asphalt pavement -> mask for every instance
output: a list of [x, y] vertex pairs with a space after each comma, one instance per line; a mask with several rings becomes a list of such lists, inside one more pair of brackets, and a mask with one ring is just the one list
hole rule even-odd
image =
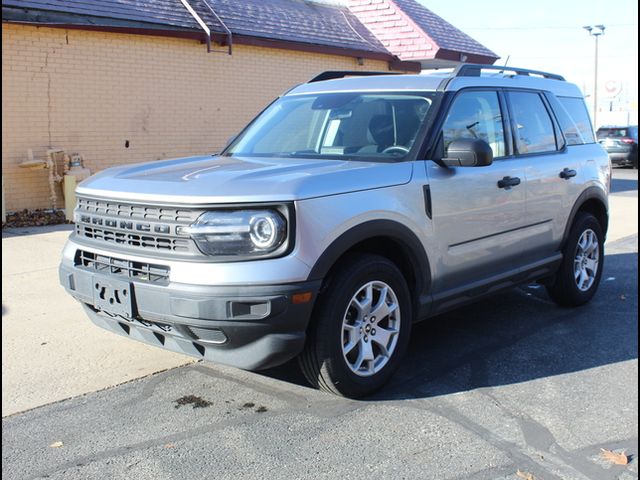
[[[612, 200], [612, 227], [601, 288], [590, 305], [577, 309], [563, 309], [550, 302], [541, 286], [528, 285], [414, 327], [409, 353], [390, 385], [372, 397], [359, 401], [343, 399], [310, 389], [293, 363], [259, 374], [211, 364], [197, 363], [174, 368], [100, 391], [87, 393], [3, 418], [2, 447], [2, 478], [126, 479], [243, 478], [257, 479], [324, 478], [379, 478], [487, 480], [531, 478], [549, 480], [557, 479], [626, 480], [638, 478], [637, 172], [617, 169]], [[614, 465], [600, 457], [602, 448], [627, 454], [629, 465]], [[131, 368], [151, 368], [143, 357], [130, 359]], [[105, 366], [95, 363], [85, 374], [99, 376]], [[42, 379], [42, 391], [55, 387]], [[3, 388], [5, 383], [5, 359], [3, 351]]]

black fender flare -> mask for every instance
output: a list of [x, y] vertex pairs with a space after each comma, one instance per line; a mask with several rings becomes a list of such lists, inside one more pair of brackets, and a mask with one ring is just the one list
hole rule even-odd
[[592, 186], [583, 191], [574, 204], [570, 213], [565, 229], [562, 241], [563, 250], [577, 214], [577, 213], [586, 202], [594, 199], [599, 201], [602, 205], [606, 213], [606, 224], [602, 226], [605, 234], [605, 236], [608, 229], [608, 202], [606, 194], [602, 188], [594, 186]]
[[340, 257], [360, 242], [375, 238], [388, 238], [402, 246], [403, 252], [408, 258], [414, 271], [416, 283], [416, 299], [426, 294], [431, 280], [431, 270], [427, 255], [421, 242], [414, 232], [401, 223], [391, 220], [371, 220], [358, 225], [348, 230], [342, 234], [329, 245], [315, 263], [309, 275], [307, 280], [323, 280]]

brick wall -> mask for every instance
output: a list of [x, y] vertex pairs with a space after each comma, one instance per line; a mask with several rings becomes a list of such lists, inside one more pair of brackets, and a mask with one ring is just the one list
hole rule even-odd
[[[7, 211], [50, 207], [47, 171], [19, 168], [18, 163], [27, 159], [27, 149], [32, 149], [35, 157], [43, 158], [47, 148], [54, 147], [83, 154], [86, 166], [94, 172], [115, 165], [214, 152], [280, 93], [324, 70], [387, 70], [387, 64], [381, 61], [365, 60], [364, 66], [358, 66], [355, 58], [237, 45], [232, 56], [221, 53], [207, 53], [204, 46], [192, 40], [2, 24], [2, 169]], [[62, 194], [58, 193], [58, 207], [63, 207]]]

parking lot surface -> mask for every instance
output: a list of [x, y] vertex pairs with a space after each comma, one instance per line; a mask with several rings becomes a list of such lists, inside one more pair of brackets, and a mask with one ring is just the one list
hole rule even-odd
[[[541, 286], [526, 286], [415, 326], [407, 358], [390, 384], [376, 395], [360, 401], [346, 400], [310, 389], [292, 363], [260, 374], [204, 363], [188, 364], [95, 392], [119, 380], [109, 369], [113, 363], [120, 376], [161, 370], [147, 349], [123, 362], [119, 345], [138, 344], [119, 338], [104, 346], [110, 336], [73, 339], [90, 343], [85, 350], [72, 350], [60, 332], [58, 353], [69, 347], [68, 356], [52, 355], [48, 361], [62, 373], [53, 379], [27, 372], [30, 391], [41, 389], [45, 398], [60, 377], [67, 383], [59, 397], [74, 389], [84, 394], [64, 401], [42, 401], [39, 408], [3, 417], [2, 468], [4, 478], [134, 478], [147, 479], [202, 478], [300, 478], [519, 479], [528, 473], [536, 479], [637, 480], [638, 429], [637, 296], [637, 172], [617, 169], [612, 200], [612, 221], [602, 286], [592, 303], [576, 310], [561, 309], [550, 302]], [[14, 347], [16, 358], [3, 356], [3, 382], [16, 387], [9, 399], [19, 405], [21, 392], [18, 372], [42, 367], [46, 362], [30, 364], [29, 355]], [[614, 465], [601, 458], [601, 447], [629, 455], [629, 465]], [[66, 364], [81, 361], [83, 354], [93, 362], [95, 348], [104, 348], [104, 360], [78, 370]], [[3, 326], [20, 304], [3, 290]], [[3, 341], [20, 344], [18, 326], [3, 330]], [[175, 365], [188, 360], [159, 350], [156, 357]], [[88, 378], [67, 379], [71, 371]], [[86, 319], [87, 330], [97, 330]], [[43, 279], [42, 288], [54, 288]], [[29, 308], [41, 309], [34, 300]]]

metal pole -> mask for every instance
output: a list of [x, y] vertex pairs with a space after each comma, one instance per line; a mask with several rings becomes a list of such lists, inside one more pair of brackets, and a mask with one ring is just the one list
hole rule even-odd
[[598, 45], [599, 33], [595, 35], [595, 67], [594, 90], [594, 128], [598, 128], [597, 120], [598, 98]]
[[594, 80], [593, 103], [593, 123], [595, 128], [598, 128], [597, 122], [598, 100], [598, 50], [599, 36], [605, 34], [605, 26], [601, 24], [593, 26], [592, 25], [582, 27], [591, 35], [595, 37], [595, 65]]

